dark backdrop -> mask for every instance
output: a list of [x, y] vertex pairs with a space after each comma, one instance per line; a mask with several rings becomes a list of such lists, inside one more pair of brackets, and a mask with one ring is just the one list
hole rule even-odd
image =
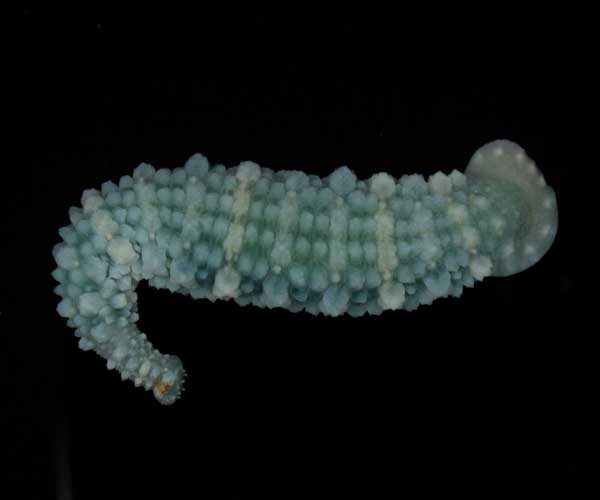
[[[503, 45], [484, 48], [479, 34], [454, 49], [452, 32], [434, 39], [430, 30], [401, 35], [412, 23], [350, 15], [315, 16], [238, 14], [219, 22], [196, 13], [173, 22], [155, 11], [151, 21], [118, 12], [51, 12], [31, 8], [24, 11], [29, 58], [23, 58], [24, 134], [27, 156], [32, 159], [32, 216], [35, 301], [27, 327], [36, 333], [26, 356], [15, 348], [16, 364], [32, 363], [18, 396], [6, 406], [16, 417], [14, 455], [36, 446], [15, 476], [62, 494], [61, 498], [149, 498], [165, 490], [167, 498], [238, 498], [273, 490], [282, 498], [323, 479], [329, 485], [317, 491], [334, 498], [340, 488], [390, 483], [400, 492], [406, 479], [420, 478], [423, 487], [450, 482], [473, 487], [481, 478], [491, 488], [510, 479], [539, 477], [556, 468], [563, 477], [577, 474], [577, 430], [566, 431], [558, 422], [577, 399], [565, 374], [574, 364], [575, 347], [565, 341], [565, 330], [553, 328], [568, 316], [574, 301], [573, 278], [566, 263], [571, 218], [570, 165], [558, 161], [552, 135], [559, 103], [544, 48], [522, 27], [525, 43], [516, 49]], [[151, 394], [122, 381], [96, 354], [79, 351], [71, 331], [55, 311], [52, 246], [59, 241], [57, 229], [68, 223], [68, 207], [78, 204], [83, 190], [130, 173], [140, 161], [174, 169], [197, 151], [229, 167], [247, 159], [275, 169], [299, 169], [321, 176], [346, 163], [363, 179], [381, 170], [396, 176], [463, 169], [477, 147], [499, 137], [521, 143], [557, 192], [560, 226], [554, 246], [538, 265], [514, 277], [485, 279], [458, 299], [441, 299], [414, 312], [387, 312], [379, 317], [329, 318], [195, 300], [139, 286], [140, 327], [160, 351], [179, 354], [189, 374], [185, 396], [173, 406], [161, 407]]]

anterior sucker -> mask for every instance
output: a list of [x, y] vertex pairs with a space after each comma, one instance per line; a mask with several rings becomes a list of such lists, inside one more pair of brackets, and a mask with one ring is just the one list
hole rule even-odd
[[346, 313], [356, 316], [400, 309], [411, 310], [445, 296], [460, 296], [463, 288], [492, 274], [505, 275], [522, 270], [544, 254], [557, 233], [556, 198], [524, 151], [511, 141], [497, 141], [481, 148], [472, 158], [466, 176], [456, 170], [447, 175], [438, 172], [426, 181], [419, 175], [407, 175], [398, 180], [382, 172], [360, 182], [348, 167], [340, 167], [324, 180], [298, 171], [273, 171], [248, 161], [228, 170], [220, 164], [210, 168], [206, 158], [195, 154], [183, 167], [171, 171], [142, 164], [117, 184], [108, 181], [98, 190], [84, 191], [81, 208], [70, 208], [70, 225], [59, 230], [63, 241], [52, 250], [58, 266], [53, 275], [59, 282], [55, 292], [62, 297], [57, 310], [76, 331], [81, 349], [97, 351], [124, 378], [153, 391], [160, 403], [172, 404], [181, 394], [185, 372], [178, 356], [160, 354], [137, 328], [137, 282], [147, 279], [151, 286], [189, 294], [195, 298], [234, 300], [241, 305], [251, 304], [261, 307], [284, 307], [291, 311], [336, 316]]

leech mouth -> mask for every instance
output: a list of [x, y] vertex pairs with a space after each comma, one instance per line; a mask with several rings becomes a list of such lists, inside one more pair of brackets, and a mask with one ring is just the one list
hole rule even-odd
[[163, 396], [172, 388], [174, 384], [170, 383], [162, 382], [160, 382], [154, 386], [154, 390], [158, 392], [161, 396]]

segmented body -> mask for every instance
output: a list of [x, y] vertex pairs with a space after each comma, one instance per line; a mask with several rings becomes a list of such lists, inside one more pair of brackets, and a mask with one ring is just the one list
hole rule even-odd
[[[55, 246], [57, 292], [62, 298], [57, 310], [76, 331], [81, 349], [94, 349], [126, 378], [153, 391], [160, 402], [173, 403], [180, 393], [184, 373], [179, 357], [159, 354], [137, 329], [136, 284], [145, 279], [152, 286], [190, 295], [195, 298], [230, 299], [239, 303], [335, 316], [345, 313], [355, 316], [399, 309], [410, 310], [444, 296], [460, 296], [462, 290], [501, 268], [505, 272], [514, 263], [510, 256], [524, 245], [523, 226], [531, 226], [529, 198], [519, 189], [477, 172], [466, 176], [456, 170], [447, 176], [439, 172], [426, 180], [420, 175], [409, 175], [397, 180], [381, 172], [362, 182], [345, 166], [323, 179], [297, 171], [273, 171], [248, 161], [228, 170], [221, 165], [210, 167], [205, 157], [196, 154], [183, 167], [172, 171], [143, 164], [117, 183], [104, 182], [101, 191], [87, 190], [82, 197], [82, 207], [70, 209], [71, 224], [60, 231], [64, 242]], [[543, 228], [553, 240], [557, 224]], [[518, 153], [505, 147], [499, 156]], [[551, 192], [547, 199], [556, 205]]]

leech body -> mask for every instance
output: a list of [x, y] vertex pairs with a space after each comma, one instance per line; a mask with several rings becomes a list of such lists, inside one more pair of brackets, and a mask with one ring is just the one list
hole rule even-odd
[[71, 224], [59, 231], [63, 241], [52, 250], [58, 267], [52, 275], [60, 282], [54, 291], [63, 298], [56, 309], [76, 331], [82, 350], [94, 350], [126, 379], [153, 391], [159, 402], [171, 405], [181, 393], [185, 373], [178, 356], [160, 354], [137, 328], [136, 283], [146, 279], [151, 286], [188, 294], [195, 298], [232, 299], [239, 303], [335, 316], [346, 313], [356, 316], [400, 309], [412, 310], [442, 296], [460, 296], [464, 287], [491, 275], [506, 276], [530, 267], [544, 255], [554, 240], [558, 225], [555, 194], [523, 149], [509, 141], [495, 141], [475, 152], [464, 174], [454, 170], [448, 176], [438, 172], [426, 181], [420, 175], [408, 175], [397, 180], [382, 172], [362, 182], [345, 166], [323, 179], [296, 171], [274, 172], [248, 161], [228, 170], [221, 165], [211, 167], [202, 155], [194, 155], [183, 168], [157, 170], [144, 163], [117, 184], [105, 182], [100, 190], [84, 191], [81, 208], [70, 209]]

